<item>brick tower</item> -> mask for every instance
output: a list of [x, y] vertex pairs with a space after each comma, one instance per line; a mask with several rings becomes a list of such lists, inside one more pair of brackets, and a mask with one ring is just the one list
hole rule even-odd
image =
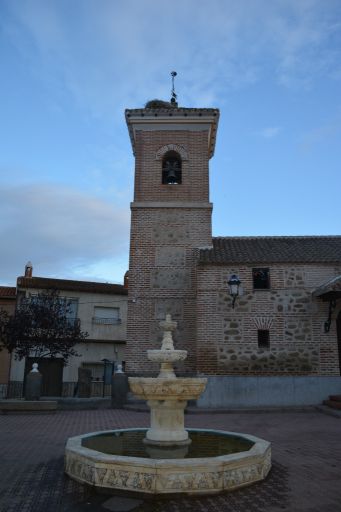
[[175, 347], [189, 351], [185, 366], [176, 368], [181, 373], [196, 374], [196, 264], [198, 247], [212, 247], [211, 220], [212, 205], [209, 201], [209, 160], [213, 154], [219, 114], [218, 109], [203, 109], [181, 108], [162, 102], [152, 102], [143, 109], [126, 110], [126, 119], [135, 158], [135, 174], [134, 201], [131, 205], [131, 223], [129, 283], [128, 325], [126, 355], [127, 373], [132, 374], [152, 374], [158, 369], [146, 359], [146, 348], [159, 348], [161, 337], [159, 323], [168, 312], [179, 324], [174, 336]]

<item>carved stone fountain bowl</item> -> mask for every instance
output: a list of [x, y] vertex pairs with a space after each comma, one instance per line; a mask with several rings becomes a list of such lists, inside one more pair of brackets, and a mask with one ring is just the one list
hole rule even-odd
[[150, 349], [152, 350], [147, 350], [147, 354], [148, 360], [155, 362], [172, 362], [172, 363], [185, 360], [187, 356], [187, 350], [166, 350]]
[[133, 394], [140, 399], [151, 400], [193, 400], [198, 398], [204, 390], [207, 383], [207, 378], [180, 378], [178, 377], [173, 379], [165, 378], [154, 378], [129, 377], [129, 387]]
[[[237, 439], [245, 445], [238, 453], [231, 453], [227, 449], [227, 454], [212, 456], [187, 457], [173, 458], [172, 449], [168, 458], [162, 450], [159, 458], [148, 458], [148, 447], [146, 455], [130, 456], [121, 455], [124, 451], [121, 440], [126, 433], [144, 436], [147, 429], [123, 429], [110, 431], [92, 433], [75, 437], [68, 439], [65, 454], [65, 470], [68, 475], [79, 482], [106, 489], [118, 489], [126, 491], [148, 494], [172, 494], [176, 493], [195, 494], [211, 494], [223, 491], [229, 491], [262, 480], [267, 476], [271, 466], [271, 447], [269, 442], [250, 435], [238, 433], [200, 429], [191, 429], [188, 434], [193, 435], [205, 433], [218, 438], [217, 444], [224, 442], [228, 437]], [[88, 448], [91, 443], [91, 439], [98, 439], [97, 449]], [[109, 440], [109, 449], [101, 448], [105, 438]], [[112, 446], [117, 446], [113, 451]]]

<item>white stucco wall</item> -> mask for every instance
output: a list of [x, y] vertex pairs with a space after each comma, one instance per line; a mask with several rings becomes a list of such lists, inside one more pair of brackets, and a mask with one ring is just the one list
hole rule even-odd
[[102, 343], [87, 343], [82, 346], [76, 346], [75, 348], [82, 356], [70, 358], [69, 363], [64, 369], [63, 374], [63, 382], [74, 382], [78, 380], [78, 367], [82, 367], [82, 363], [101, 363], [103, 358], [105, 358], [111, 361], [124, 361], [125, 345], [120, 344]]
[[[86, 331], [89, 335], [84, 344], [76, 345], [75, 348], [81, 357], [74, 357], [70, 358], [63, 371], [63, 382], [76, 382], [78, 379], [78, 368], [84, 363], [101, 363], [105, 358], [111, 361], [125, 361], [125, 347], [127, 312], [127, 303], [128, 297], [124, 295], [60, 290], [60, 296], [78, 300], [78, 305], [77, 316], [80, 320], [82, 331]], [[105, 325], [107, 324], [98, 324], [93, 321], [95, 314], [95, 307], [116, 308], [120, 308], [120, 323]], [[25, 359], [18, 361], [12, 356], [10, 377], [10, 381], [15, 381], [22, 382], [24, 378], [25, 364]], [[26, 290], [25, 294], [38, 293], [40, 290]]]

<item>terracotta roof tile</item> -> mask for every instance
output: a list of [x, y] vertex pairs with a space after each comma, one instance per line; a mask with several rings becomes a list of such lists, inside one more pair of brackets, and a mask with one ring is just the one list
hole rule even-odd
[[123, 285], [116, 284], [81, 281], [49, 278], [37, 277], [27, 278], [29, 277], [18, 277], [17, 282], [17, 286], [21, 288], [51, 289], [74, 291], [79, 291], [95, 293], [103, 293], [110, 294], [127, 295], [128, 291]]
[[15, 298], [16, 296], [16, 288], [14, 287], [0, 286], [0, 297], [11, 297]]
[[281, 236], [273, 237], [221, 237], [213, 238], [213, 247], [208, 249], [201, 249], [199, 255], [199, 263], [203, 264], [260, 263], [341, 263], [341, 236]]

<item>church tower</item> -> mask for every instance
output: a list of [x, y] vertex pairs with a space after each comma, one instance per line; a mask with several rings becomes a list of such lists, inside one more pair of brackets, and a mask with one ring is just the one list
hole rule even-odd
[[178, 108], [176, 103], [156, 101], [148, 102], [145, 108], [126, 110], [126, 119], [135, 158], [135, 173], [134, 200], [131, 204], [128, 322], [126, 356], [126, 369], [129, 374], [150, 374], [158, 370], [147, 359], [145, 350], [160, 347], [161, 334], [159, 330], [159, 323], [168, 312], [179, 324], [174, 336], [175, 348], [189, 350], [185, 366], [177, 366], [178, 373], [196, 374], [196, 264], [198, 248], [212, 246], [211, 220], [212, 205], [209, 201], [209, 159], [213, 156], [219, 113], [218, 109]]

